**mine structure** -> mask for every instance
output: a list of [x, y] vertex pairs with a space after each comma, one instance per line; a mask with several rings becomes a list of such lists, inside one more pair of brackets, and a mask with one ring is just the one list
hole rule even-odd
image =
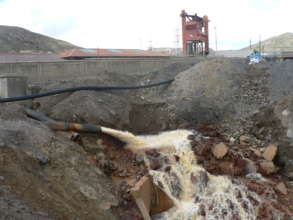
[[208, 23], [209, 21], [207, 16], [199, 17], [197, 14], [193, 15], [189, 15], [184, 11], [186, 10], [182, 10], [181, 14], [182, 20], [182, 35], [183, 51], [183, 55], [188, 56], [196, 56], [200, 55], [203, 56], [208, 54], [209, 52], [209, 44]]

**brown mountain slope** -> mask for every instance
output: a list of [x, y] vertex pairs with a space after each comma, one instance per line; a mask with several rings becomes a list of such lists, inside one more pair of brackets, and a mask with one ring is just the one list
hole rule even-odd
[[35, 33], [20, 27], [8, 26], [0, 25], [0, 53], [6, 53], [26, 51], [39, 52], [47, 52], [58, 53], [65, 50], [78, 47], [65, 41], [55, 39], [47, 36]]

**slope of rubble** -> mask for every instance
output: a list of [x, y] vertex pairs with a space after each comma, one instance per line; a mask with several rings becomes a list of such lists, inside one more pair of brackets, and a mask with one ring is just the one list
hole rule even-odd
[[[290, 73], [292, 62], [287, 61], [280, 63], [266, 63], [249, 66], [245, 60], [216, 58], [178, 64], [174, 63], [162, 70], [144, 75], [118, 76], [114, 73], [95, 79], [70, 79], [66, 82], [47, 82], [40, 86], [42, 91], [72, 86], [85, 85], [141, 84], [176, 77], [171, 85], [134, 91], [115, 91], [103, 92], [87, 91], [71, 93], [25, 102], [0, 104], [0, 216], [9, 219], [146, 219], [133, 191], [143, 185], [142, 180], [150, 181], [153, 189], [151, 195], [144, 194], [146, 207], [153, 219], [176, 219], [176, 215], [187, 217], [191, 206], [191, 219], [229, 219], [289, 219], [293, 217], [292, 132], [292, 122], [293, 106]], [[132, 132], [136, 134], [154, 134], [168, 130], [187, 129], [197, 133], [200, 138], [188, 138], [191, 152], [187, 153], [181, 150], [178, 136], [179, 147], [169, 153], [160, 149], [147, 149], [141, 152], [135, 152], [125, 148], [125, 143], [109, 135], [53, 131], [43, 123], [30, 118], [24, 112], [24, 106], [30, 107], [36, 111], [44, 113], [55, 120], [80, 123], [89, 123]], [[217, 199], [223, 196], [211, 186], [218, 181], [225, 181], [230, 197], [221, 208]], [[178, 180], [182, 174], [179, 167], [188, 167], [194, 172], [188, 184]], [[195, 158], [189, 161], [182, 154]], [[189, 205], [180, 206], [185, 199]], [[186, 207], [182, 211], [179, 207]]]

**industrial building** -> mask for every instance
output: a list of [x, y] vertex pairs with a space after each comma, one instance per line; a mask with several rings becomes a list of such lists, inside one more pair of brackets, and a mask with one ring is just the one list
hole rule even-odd
[[72, 49], [64, 51], [65, 52], [60, 53], [60, 57], [64, 59], [76, 59], [97, 58], [107, 58], [116, 57], [133, 58], [138, 57], [143, 58], [141, 57], [150, 58], [157, 58], [155, 57], [163, 58], [167, 58], [173, 55], [154, 51], [148, 51], [136, 49], [85, 49], [75, 48], [77, 49]]
[[209, 40], [208, 23], [209, 21], [207, 16], [200, 17], [196, 15], [198, 14], [192, 15], [188, 15], [183, 9], [181, 13], [182, 21], [182, 36], [183, 50], [183, 54], [187, 56], [205, 55], [209, 54]]

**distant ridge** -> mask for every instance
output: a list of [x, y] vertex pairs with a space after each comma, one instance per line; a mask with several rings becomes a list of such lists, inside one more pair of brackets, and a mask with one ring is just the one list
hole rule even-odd
[[18, 53], [23, 52], [44, 53], [48, 53], [48, 52], [57, 54], [65, 50], [75, 48], [79, 47], [67, 42], [56, 39], [40, 34], [32, 32], [23, 28], [12, 26], [8, 26], [0, 25], [0, 53]]
[[[267, 52], [276, 52], [289, 51], [293, 51], [293, 33], [288, 32], [278, 36], [270, 38], [261, 42], [261, 45], [262, 51]], [[259, 43], [257, 43], [252, 45], [252, 49], [260, 50], [259, 49]], [[250, 48], [251, 47], [247, 47], [242, 49], [240, 50], [246, 50]]]

